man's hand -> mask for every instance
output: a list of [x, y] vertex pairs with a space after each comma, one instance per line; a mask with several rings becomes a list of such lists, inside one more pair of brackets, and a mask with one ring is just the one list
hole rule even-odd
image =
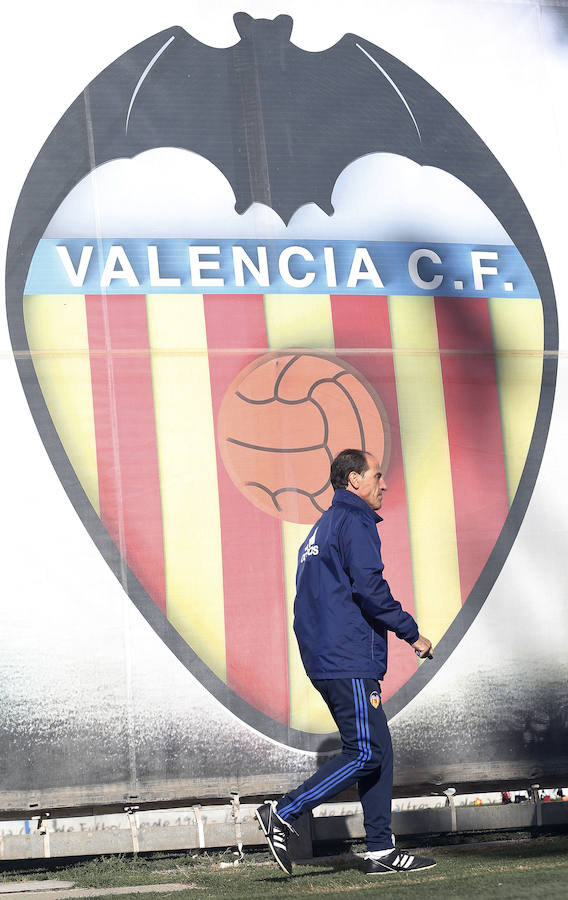
[[424, 659], [426, 658], [433, 659], [432, 644], [430, 640], [420, 635], [417, 640], [412, 645], [420, 659]]

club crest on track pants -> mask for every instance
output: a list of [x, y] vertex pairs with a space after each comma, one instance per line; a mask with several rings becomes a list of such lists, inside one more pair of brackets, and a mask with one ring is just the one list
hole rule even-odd
[[338, 678], [312, 681], [323, 697], [337, 725], [342, 741], [342, 753], [325, 763], [317, 772], [296, 789], [289, 792], [278, 802], [277, 811], [280, 817], [291, 823], [302, 814], [356, 783], [363, 809], [368, 850], [392, 848], [391, 812], [393, 773], [393, 756], [390, 732], [380, 699], [380, 686], [375, 678]]

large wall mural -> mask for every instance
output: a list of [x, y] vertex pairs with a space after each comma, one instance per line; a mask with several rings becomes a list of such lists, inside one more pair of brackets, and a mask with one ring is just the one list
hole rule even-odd
[[393, 640], [384, 694], [388, 716], [400, 715], [455, 651], [482, 608], [516, 539], [535, 485], [552, 415], [558, 350], [557, 312], [552, 282], [539, 235], [516, 187], [485, 143], [454, 107], [417, 72], [365, 38], [349, 34], [325, 52], [304, 51], [291, 42], [292, 20], [287, 14], [268, 21], [237, 13], [238, 43], [224, 49], [208, 47], [177, 26], [158, 33], [129, 50], [88, 85], [56, 125], [30, 170], [15, 211], [7, 259], [7, 320], [22, 382], [38, 431], [69, 499], [123, 589], [166, 646], [214, 698], [256, 732], [296, 751], [335, 747], [333, 721], [303, 672], [292, 628], [296, 556], [312, 524], [330, 503], [329, 461], [347, 445], [373, 451], [381, 460], [388, 487], [381, 532], [388, 582], [436, 646], [435, 661], [420, 665], [409, 647]]

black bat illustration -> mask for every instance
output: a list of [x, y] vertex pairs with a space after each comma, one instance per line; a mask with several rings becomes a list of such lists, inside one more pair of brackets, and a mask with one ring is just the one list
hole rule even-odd
[[[487, 566], [467, 604], [450, 628], [448, 647], [456, 646], [455, 633], [463, 634], [479, 609], [515, 537], [531, 496], [547, 437], [556, 380], [556, 356], [558, 329], [553, 287], [544, 251], [534, 224], [516, 188], [493, 154], [460, 114], [424, 79], [385, 51], [350, 33], [324, 52], [306, 52], [291, 43], [292, 19], [282, 14], [270, 22], [239, 13], [233, 17], [241, 40], [231, 47], [219, 50], [200, 43], [178, 26], [164, 30], [131, 49], [96, 77], [68, 109], [42, 148], [27, 177], [16, 208], [8, 246], [6, 283], [9, 327], [23, 385], [44, 444], [77, 511], [114, 572], [122, 571], [118, 552], [89, 503], [64, 452], [44, 402], [29, 355], [22, 308], [22, 295], [34, 251], [53, 215], [72, 188], [97, 166], [118, 158], [131, 158], [152, 148], [173, 147], [193, 151], [215, 164], [230, 182], [236, 197], [236, 212], [243, 213], [255, 201], [271, 206], [286, 223], [301, 205], [312, 202], [332, 215], [331, 194], [338, 175], [354, 160], [371, 153], [393, 153], [452, 174], [476, 193], [500, 221], [532, 272], [543, 303], [545, 356], [541, 396], [529, 459], [507, 522], [494, 550], [494, 564]], [[164, 618], [130, 571], [128, 593], [160, 635], [185, 663], [191, 651]], [[423, 667], [389, 704], [391, 714], [402, 707], [448, 656], [440, 646], [430, 667]], [[206, 685], [216, 681], [214, 693], [249, 722], [245, 702], [234, 695], [195, 657], [190, 667]], [[286, 742], [310, 748], [308, 736], [286, 729]], [[267, 720], [260, 729], [279, 738], [277, 726]]]
[[[214, 163], [228, 179], [236, 195], [236, 211], [242, 213], [255, 201], [271, 206], [287, 223], [299, 206], [312, 201], [331, 215], [331, 193], [337, 177], [350, 162], [372, 152], [394, 153], [452, 174], [473, 190], [495, 214], [524, 258], [545, 295], [551, 288], [550, 277], [538, 235], [524, 204], [511, 180], [478, 135], [447, 101], [421, 77], [391, 55], [355, 35], [345, 35], [333, 48], [313, 54], [291, 44], [292, 18], [282, 15], [273, 20], [255, 20], [243, 12], [233, 17], [241, 38], [235, 46], [219, 50], [198, 42], [179, 27], [170, 28], [137, 45], [102, 72], [74, 102], [45, 143], [26, 180], [15, 214], [9, 249], [10, 262], [23, 251], [26, 271], [36, 244], [61, 201], [86, 174], [103, 163], [159, 147], [190, 149]], [[35, 223], [34, 235], [17, 227], [23, 221]]]

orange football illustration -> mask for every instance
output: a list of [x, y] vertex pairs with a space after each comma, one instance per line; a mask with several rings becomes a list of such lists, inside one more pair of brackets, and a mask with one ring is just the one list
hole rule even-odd
[[331, 461], [340, 450], [350, 447], [371, 451], [381, 461], [384, 469], [388, 465], [389, 431], [386, 415], [376, 392], [354, 368], [337, 358], [310, 352], [269, 353], [247, 366], [230, 385], [223, 399], [219, 415], [217, 433], [222, 459], [234, 483], [251, 502], [269, 514], [287, 521], [310, 524], [331, 504], [333, 493], [328, 474]]

